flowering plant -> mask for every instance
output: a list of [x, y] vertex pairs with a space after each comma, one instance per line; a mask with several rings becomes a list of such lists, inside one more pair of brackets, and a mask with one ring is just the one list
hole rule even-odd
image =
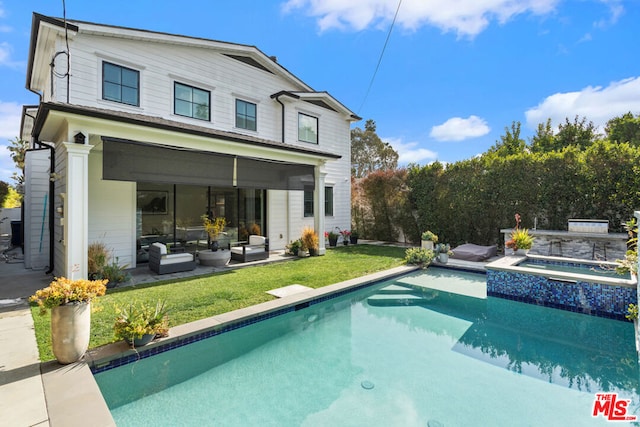
[[438, 236], [434, 233], [428, 230], [426, 231], [424, 231], [421, 235], [421, 240], [428, 241], [432, 241], [434, 244], [438, 242]]
[[90, 302], [93, 298], [104, 295], [106, 291], [106, 284], [109, 280], [90, 280], [82, 279], [74, 280], [63, 277], [54, 279], [48, 287], [39, 290], [29, 298], [29, 302], [36, 302], [40, 308], [41, 313], [46, 313], [47, 310], [53, 307], [80, 302]]
[[124, 339], [132, 343], [135, 339], [140, 339], [143, 335], [166, 336], [168, 333], [168, 311], [163, 301], [157, 301], [155, 308], [144, 303], [130, 303], [128, 307], [116, 309], [118, 315], [114, 325], [115, 338]]
[[511, 239], [505, 243], [507, 247], [517, 251], [518, 249], [522, 249], [526, 250], [531, 249], [534, 239], [529, 233], [528, 230], [523, 228], [524, 229], [514, 229], [511, 234]]
[[212, 220], [206, 215], [202, 215], [201, 218], [203, 222], [204, 227], [209, 236], [212, 241], [216, 241], [218, 239], [218, 235], [223, 231], [227, 223], [226, 219], [223, 217], [217, 217]]
[[338, 238], [338, 234], [332, 231], [326, 232], [325, 230], [324, 237], [330, 239], [336, 239]]
[[348, 230], [339, 230], [339, 232], [343, 237], [344, 238], [348, 238], [351, 234], [352, 233]]

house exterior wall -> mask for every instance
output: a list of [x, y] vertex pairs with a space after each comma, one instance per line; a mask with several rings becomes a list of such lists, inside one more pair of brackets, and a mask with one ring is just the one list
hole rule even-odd
[[24, 215], [24, 260], [26, 268], [37, 269], [42, 269], [49, 266], [49, 206], [52, 202], [49, 198], [49, 184], [50, 150], [45, 149], [41, 150], [34, 150], [26, 152], [25, 169], [25, 192]]
[[89, 233], [89, 243], [100, 242], [104, 243], [111, 257], [108, 262], [117, 261], [122, 266], [135, 266], [135, 239], [136, 183], [128, 182], [102, 180], [102, 152], [91, 152], [89, 156], [89, 221], [88, 225]]
[[[48, 138], [57, 142], [57, 151], [80, 130], [93, 146], [88, 158], [88, 242], [103, 241], [122, 265], [135, 266], [136, 206], [136, 184], [102, 180], [102, 135], [118, 138], [318, 166], [328, 186], [333, 187], [333, 216], [323, 217], [326, 224], [319, 234], [337, 227], [350, 229], [350, 133], [351, 113], [326, 94], [316, 92], [253, 47], [79, 22], [80, 31], [69, 33], [70, 58], [55, 53], [67, 50], [63, 32], [46, 25], [42, 27], [33, 64], [33, 89], [42, 92], [44, 101], [141, 115], [283, 143], [289, 146], [339, 155], [339, 159], [325, 159], [321, 156], [195, 136], [190, 134], [118, 122], [69, 115], [60, 121], [57, 131], [48, 130]], [[288, 242], [298, 238], [304, 225], [314, 227], [314, 217], [304, 217], [303, 192], [268, 190], [267, 227], [271, 250], [283, 249]], [[139, 107], [102, 99], [102, 67], [103, 61], [137, 70], [140, 74]], [[210, 92], [210, 121], [203, 121], [174, 114], [174, 82], [181, 83]], [[237, 98], [257, 105], [257, 131], [235, 128], [235, 102]], [[64, 218], [56, 213], [55, 229], [54, 274], [63, 273], [68, 244], [65, 240]], [[298, 141], [298, 116], [301, 112], [318, 118], [318, 144]], [[65, 156], [56, 156], [55, 204], [65, 204], [67, 166]], [[224, 53], [249, 57], [267, 67], [268, 71], [229, 57]], [[272, 95], [285, 91], [301, 95], [282, 96], [283, 107]], [[326, 99], [327, 108], [305, 101], [305, 99]], [[53, 59], [56, 77], [50, 78], [49, 65]], [[284, 137], [281, 129], [284, 114]], [[65, 76], [69, 64], [69, 76]]]

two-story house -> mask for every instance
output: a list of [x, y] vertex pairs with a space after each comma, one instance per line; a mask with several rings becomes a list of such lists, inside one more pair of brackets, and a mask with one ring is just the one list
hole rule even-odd
[[34, 14], [25, 87], [39, 96], [40, 104], [23, 108], [21, 138], [31, 141], [25, 168], [24, 241], [26, 268], [48, 267], [56, 275], [78, 278], [87, 276], [87, 252], [90, 242], [103, 242], [120, 264], [133, 267], [145, 260], [145, 249], [153, 240], [183, 246], [192, 251], [203, 243], [202, 215], [223, 216], [227, 221], [225, 232], [229, 240], [244, 240], [249, 233], [268, 236], [271, 249], [283, 249], [287, 243], [298, 238], [304, 226], [313, 227], [321, 237], [320, 253], [324, 253], [323, 231], [350, 226], [350, 124], [360, 118], [328, 93], [315, 91], [277, 62], [254, 46], [50, 17]]

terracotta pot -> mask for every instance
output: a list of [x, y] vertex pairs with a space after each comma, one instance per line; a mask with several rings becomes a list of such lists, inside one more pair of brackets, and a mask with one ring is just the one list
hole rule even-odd
[[82, 357], [88, 348], [90, 337], [90, 332], [91, 312], [90, 303], [74, 303], [53, 307], [51, 311], [51, 336], [53, 353], [59, 363], [64, 364], [74, 363]]

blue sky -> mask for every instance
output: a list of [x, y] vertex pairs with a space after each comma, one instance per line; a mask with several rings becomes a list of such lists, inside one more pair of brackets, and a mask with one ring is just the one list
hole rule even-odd
[[[640, 113], [640, 58], [637, 44], [640, 37], [640, 1], [602, 0], [403, 0], [373, 83], [372, 78], [398, 6], [398, 0], [261, 0], [209, 1], [182, 0], [178, 3], [159, 0], [66, 0], [66, 18], [255, 45], [266, 54], [276, 56], [281, 64], [316, 90], [327, 91], [364, 119], [354, 125], [362, 128], [366, 119], [376, 120], [378, 135], [399, 151], [401, 166], [411, 162], [425, 165], [435, 160], [450, 162], [473, 157], [494, 145], [512, 121], [521, 121], [524, 138], [531, 136], [537, 125], [550, 117], [555, 125], [579, 115], [602, 127], [608, 119], [629, 112]], [[0, 179], [13, 184], [9, 178], [14, 169], [5, 146], [18, 132], [22, 104], [37, 104], [37, 97], [24, 88], [32, 12], [63, 17], [62, 0], [0, 1]]]

